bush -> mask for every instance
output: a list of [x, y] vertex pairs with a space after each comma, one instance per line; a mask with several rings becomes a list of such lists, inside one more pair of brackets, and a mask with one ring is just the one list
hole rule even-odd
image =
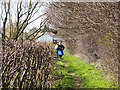
[[0, 57], [2, 58], [2, 82], [3, 88], [27, 88], [25, 87], [34, 88], [32, 87], [40, 88], [44, 88], [49, 87], [50, 83], [49, 82], [49, 75], [51, 70], [50, 66], [51, 67], [53, 62], [56, 58], [55, 52], [51, 44], [49, 44], [49, 45], [45, 43], [31, 42], [26, 41], [22, 43], [19, 41], [12, 41], [10, 42], [6, 42], [5, 45], [5, 52], [4, 56]]

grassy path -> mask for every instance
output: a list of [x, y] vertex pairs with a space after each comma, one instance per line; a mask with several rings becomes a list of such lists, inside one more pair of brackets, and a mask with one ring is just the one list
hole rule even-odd
[[77, 77], [74, 73], [70, 73], [70, 74], [74, 79], [74, 83], [73, 88], [82, 88], [82, 84], [79, 78], [80, 77]]
[[114, 81], [107, 78], [106, 77], [103, 73], [104, 72], [101, 72], [97, 70], [95, 70], [94, 66], [90, 64], [87, 64], [83, 62], [79, 58], [72, 56], [71, 56], [66, 52], [65, 51], [65, 55], [64, 55], [62, 60], [57, 59], [57, 64], [58, 65], [54, 66], [54, 70], [56, 70], [56, 72], [54, 72], [54, 74], [57, 78], [53, 81], [57, 82], [53, 85], [53, 88], [61, 88], [59, 89], [64, 88], [115, 88], [116, 86], [116, 85]]
[[[69, 72], [71, 71], [66, 72], [74, 78], [74, 84], [72, 88], [82, 88], [82, 84], [80, 78], [75, 75], [76, 74]], [[69, 65], [65, 64], [65, 67], [68, 68], [68, 66]]]

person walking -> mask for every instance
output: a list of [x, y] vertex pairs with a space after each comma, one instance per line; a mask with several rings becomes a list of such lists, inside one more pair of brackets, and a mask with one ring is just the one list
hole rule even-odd
[[61, 42], [59, 42], [58, 49], [57, 47], [59, 57], [60, 57], [61, 60], [63, 55], [64, 55], [63, 51], [65, 47], [63, 46]]

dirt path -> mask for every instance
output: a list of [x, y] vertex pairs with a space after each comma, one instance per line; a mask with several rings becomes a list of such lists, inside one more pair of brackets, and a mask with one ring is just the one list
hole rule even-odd
[[[78, 78], [74, 73], [71, 73], [70, 71], [68, 72], [74, 79], [74, 84], [73, 88], [82, 88], [82, 83], [80, 79], [79, 80], [79, 76]], [[65, 65], [66, 69], [68, 66], [66, 63]]]
[[75, 80], [73, 88], [82, 88], [82, 85], [80, 80], [79, 77], [77, 77], [74, 73], [70, 73], [70, 75], [74, 77], [74, 82]]

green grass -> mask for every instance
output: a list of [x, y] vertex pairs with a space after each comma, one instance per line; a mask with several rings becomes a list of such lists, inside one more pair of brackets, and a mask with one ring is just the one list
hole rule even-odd
[[95, 70], [94, 66], [93, 65], [84, 63], [83, 61], [78, 58], [74, 56], [70, 56], [66, 51], [65, 54], [63, 57], [66, 62], [67, 62], [68, 66], [68, 70], [71, 72], [76, 74], [82, 81], [82, 87], [85, 88], [116, 88], [116, 85], [114, 80], [109, 80], [111, 79], [106, 78], [106, 76], [104, 76], [102, 72], [98, 70]]
[[57, 61], [58, 59], [57, 63], [58, 64], [54, 66], [55, 71], [54, 69], [53, 73], [55, 77], [56, 75], [57, 79], [55, 80], [55, 84], [51, 87], [54, 88], [62, 89], [67, 88], [72, 88], [74, 83], [74, 78], [70, 75], [66, 72], [68, 72], [67, 68], [65, 68], [65, 62], [64, 64], [61, 60], [60, 62], [58, 58]]
[[[82, 82], [82, 88], [116, 88], [116, 85], [114, 80], [111, 80], [107, 78], [106, 77], [103, 73], [103, 72], [100, 71], [95, 69], [93, 65], [91, 64], [87, 64], [83, 62], [83, 61], [78, 58], [74, 56], [70, 56], [66, 51], [64, 51], [64, 55], [62, 60], [61, 62], [58, 58], [57, 60], [57, 64], [54, 66], [54, 70], [53, 73], [57, 75], [55, 76], [59, 78], [60, 79], [56, 79], [55, 82], [56, 82], [53, 86], [52, 88], [57, 88], [61, 89], [68, 88], [73, 88], [74, 84], [74, 79], [70, 74], [70, 73], [74, 73], [75, 75], [79, 77]], [[65, 67], [65, 64], [67, 64], [67, 67]]]

